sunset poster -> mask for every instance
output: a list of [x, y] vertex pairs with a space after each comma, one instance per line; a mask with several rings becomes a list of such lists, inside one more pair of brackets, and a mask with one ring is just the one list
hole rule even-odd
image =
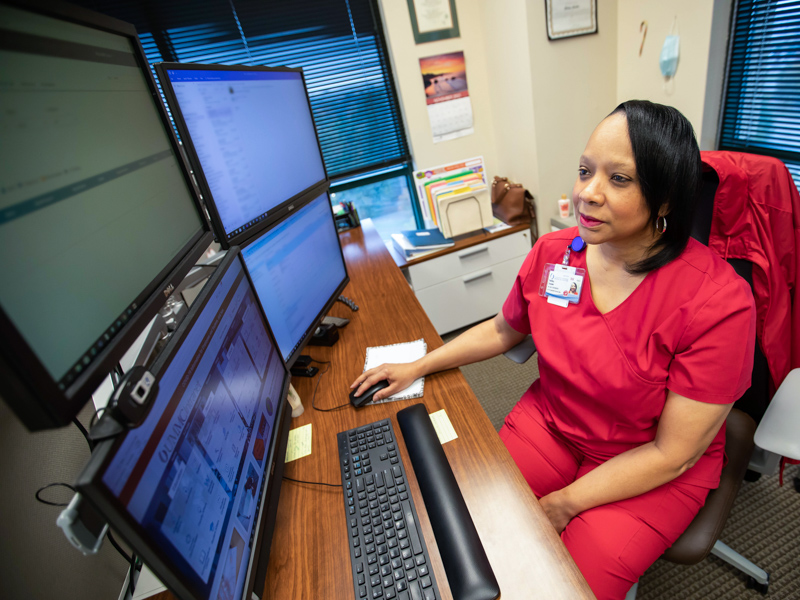
[[474, 132], [472, 111], [467, 82], [465, 60], [463, 50], [419, 59], [434, 143], [472, 134]]

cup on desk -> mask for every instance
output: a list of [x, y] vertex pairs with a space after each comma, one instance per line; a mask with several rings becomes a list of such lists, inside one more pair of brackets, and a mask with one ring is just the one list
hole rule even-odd
[[558, 202], [560, 215], [563, 219], [569, 217], [570, 207], [570, 202], [567, 198], [566, 194], [562, 194], [562, 195]]

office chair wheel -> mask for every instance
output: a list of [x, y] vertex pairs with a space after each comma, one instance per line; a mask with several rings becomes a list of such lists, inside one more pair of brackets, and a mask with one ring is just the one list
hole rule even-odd
[[769, 575], [767, 575], [767, 582], [763, 584], [759, 582], [754, 578], [752, 576], [748, 576], [746, 585], [747, 589], [754, 589], [761, 593], [762, 595], [766, 595], [768, 593], [769, 583]]

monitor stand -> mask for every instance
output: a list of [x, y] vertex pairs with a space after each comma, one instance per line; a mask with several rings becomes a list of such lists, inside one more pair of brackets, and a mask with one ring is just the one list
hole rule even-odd
[[337, 342], [339, 338], [339, 334], [338, 329], [335, 325], [322, 323], [315, 331], [308, 343], [308, 345], [317, 346], [331, 346]]

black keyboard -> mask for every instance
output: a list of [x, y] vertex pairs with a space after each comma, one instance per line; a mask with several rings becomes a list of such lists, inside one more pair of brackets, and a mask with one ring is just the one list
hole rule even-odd
[[384, 420], [337, 434], [345, 509], [348, 525], [351, 562], [356, 599], [434, 600], [441, 597], [433, 575], [428, 553], [412, 498], [407, 488], [405, 470], [397, 449], [397, 443], [390, 420]]

